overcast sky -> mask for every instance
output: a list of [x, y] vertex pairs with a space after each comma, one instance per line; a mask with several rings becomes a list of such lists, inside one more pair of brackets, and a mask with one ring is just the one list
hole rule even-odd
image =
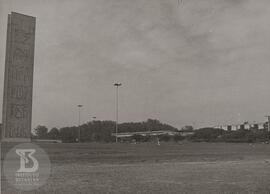
[[270, 112], [270, 0], [178, 0], [152, 0], [0, 0], [0, 88], [1, 92], [0, 101], [2, 101], [7, 20], [7, 14], [13, 11], [37, 17], [36, 36], [33, 108], [33, 127], [40, 124], [50, 127], [60, 127], [78, 124], [78, 111], [77, 104], [83, 104], [82, 121], [86, 122], [94, 116], [101, 120], [115, 120], [115, 90], [113, 83], [117, 81], [124, 85], [120, 87], [119, 102], [119, 122], [146, 120], [148, 118], [155, 118], [179, 128], [184, 125], [206, 126], [247, 121], [265, 121], [264, 116]]

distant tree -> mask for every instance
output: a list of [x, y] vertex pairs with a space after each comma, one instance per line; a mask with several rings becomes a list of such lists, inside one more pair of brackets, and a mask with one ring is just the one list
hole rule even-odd
[[270, 133], [268, 131], [262, 130], [255, 130], [239, 129], [241, 130], [234, 131], [227, 133], [226, 133], [221, 137], [223, 141], [228, 142], [249, 142], [247, 143], [256, 142], [262, 142], [269, 141], [270, 137]]
[[192, 139], [190, 140], [201, 141], [205, 141], [207, 142], [216, 141], [218, 137], [222, 137], [220, 136], [226, 133], [225, 132], [223, 129], [215, 128], [200, 128], [202, 129], [195, 130], [194, 134], [190, 137]]
[[118, 125], [119, 130], [117, 131], [120, 132], [135, 132], [152, 131], [157, 131], [161, 130], [170, 131], [176, 131], [178, 130], [174, 127], [167, 124], [161, 123], [159, 120], [155, 119], [148, 119], [147, 121], [141, 122], [134, 122], [122, 123]]
[[[63, 142], [75, 142], [78, 137], [79, 131], [80, 129], [80, 138], [81, 142], [114, 142], [116, 138], [112, 136], [112, 133], [115, 133], [115, 121], [104, 121], [94, 120], [96, 121], [91, 121], [80, 126], [80, 128], [76, 126], [72, 127], [65, 127], [60, 129], [60, 137]], [[154, 131], [160, 130], [171, 131], [177, 131], [177, 129], [167, 124], [162, 123], [155, 119], [148, 119], [147, 121], [141, 122], [132, 122], [122, 123], [118, 125], [118, 132], [133, 132]], [[139, 141], [151, 141], [151, 138], [146, 136], [142, 137], [134, 137]]]
[[114, 132], [115, 128], [115, 122], [111, 121], [100, 121], [96, 120], [84, 124], [79, 127], [76, 126], [72, 127], [65, 127], [60, 129], [60, 137], [63, 142], [75, 142], [77, 138], [78, 139], [79, 131], [80, 129], [80, 138], [81, 142], [110, 142], [114, 141], [115, 138], [112, 137], [112, 133]]
[[31, 139], [37, 139], [37, 137], [31, 130]]
[[34, 130], [36, 135], [38, 139], [43, 139], [47, 138], [48, 130], [49, 129], [45, 126], [42, 126], [41, 125], [37, 126]]
[[60, 138], [62, 141], [63, 142], [67, 143], [76, 142], [76, 141], [78, 138], [78, 128], [76, 127], [63, 127], [65, 128], [61, 128], [60, 131]]
[[52, 128], [48, 133], [48, 138], [51, 139], [55, 139], [53, 140], [59, 139], [60, 132], [59, 131], [57, 128]]
[[147, 123], [147, 126], [150, 131], [155, 131], [162, 130], [161, 127], [161, 122], [159, 120], [155, 119], [148, 119], [146, 123]]

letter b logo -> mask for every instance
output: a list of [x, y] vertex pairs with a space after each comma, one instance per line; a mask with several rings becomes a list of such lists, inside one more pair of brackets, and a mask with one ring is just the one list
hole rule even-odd
[[[31, 173], [38, 171], [39, 164], [37, 160], [33, 155], [36, 151], [35, 149], [16, 149], [16, 153], [20, 156], [20, 169], [16, 171], [18, 172]], [[28, 165], [32, 164], [31, 165], [31, 166]]]

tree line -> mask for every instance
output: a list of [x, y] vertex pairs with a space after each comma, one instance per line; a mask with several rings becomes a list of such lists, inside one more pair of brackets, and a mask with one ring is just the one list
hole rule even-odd
[[[95, 121], [88, 122], [84, 124], [79, 126], [65, 127], [59, 129], [53, 128], [50, 130], [45, 126], [40, 125], [35, 128], [31, 138], [36, 139], [47, 139], [62, 140], [62, 142], [74, 142], [78, 141], [79, 134], [80, 132], [80, 142], [111, 142], [115, 141], [115, 137], [111, 134], [115, 133], [115, 121], [107, 121], [93, 120]], [[148, 119], [147, 121], [139, 122], [130, 122], [122, 123], [118, 125], [118, 133], [127, 132], [134, 132], [153, 131], [157, 131], [161, 130], [168, 131], [177, 131], [178, 129], [168, 124], [162, 123], [158, 120], [154, 119]]]
[[249, 129], [239, 129], [235, 131], [226, 131], [222, 129], [216, 128], [204, 128], [196, 130], [194, 134], [193, 135], [188, 137], [188, 140], [195, 142], [221, 142], [242, 143], [253, 143], [260, 142], [269, 143], [270, 139], [270, 132], [269, 132], [267, 127], [263, 128], [265, 129], [258, 129], [252, 128], [248, 130]]
[[[187, 131], [192, 131], [193, 133], [184, 137], [181, 133], [175, 133], [175, 135], [171, 135], [165, 134], [153, 137], [149, 135], [145, 136], [137, 134], [127, 138], [122, 138], [121, 141], [138, 142], [163, 141], [172, 141], [176, 142], [180, 141], [185, 140], [193, 142], [245, 142], [249, 143], [256, 142], [270, 142], [270, 133], [267, 127], [267, 123], [264, 124], [264, 129], [260, 129], [254, 128], [248, 130], [246, 129], [241, 129], [234, 131], [222, 130], [224, 129], [208, 127], [210, 128], [202, 128], [194, 130], [192, 126], [186, 126], [181, 129], [182, 132]], [[80, 126], [65, 127], [58, 129], [53, 127], [50, 131], [46, 126], [40, 126], [36, 127], [32, 136], [33, 139], [47, 139], [62, 140], [62, 142], [77, 142], [79, 135], [80, 130], [80, 142], [114, 142], [116, 137], [112, 135], [115, 133], [115, 121], [102, 121], [96, 120], [84, 124]], [[174, 127], [167, 124], [162, 123], [155, 119], [148, 119], [147, 121], [139, 122], [132, 122], [122, 123], [118, 125], [118, 133], [127, 132], [159, 131], [159, 130], [176, 132], [179, 130]]]

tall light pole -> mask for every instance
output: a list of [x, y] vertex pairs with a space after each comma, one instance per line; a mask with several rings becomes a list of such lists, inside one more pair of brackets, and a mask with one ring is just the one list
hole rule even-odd
[[118, 141], [117, 135], [118, 133], [118, 88], [123, 84], [119, 83], [115, 83], [114, 85], [116, 88], [116, 121], [115, 130], [116, 140], [116, 144]]
[[78, 132], [78, 142], [82, 141], [81, 140], [81, 131], [80, 127], [81, 117], [81, 108], [84, 106], [82, 105], [77, 105], [78, 109], [78, 117], [79, 115], [78, 120], [78, 129], [79, 127]]

